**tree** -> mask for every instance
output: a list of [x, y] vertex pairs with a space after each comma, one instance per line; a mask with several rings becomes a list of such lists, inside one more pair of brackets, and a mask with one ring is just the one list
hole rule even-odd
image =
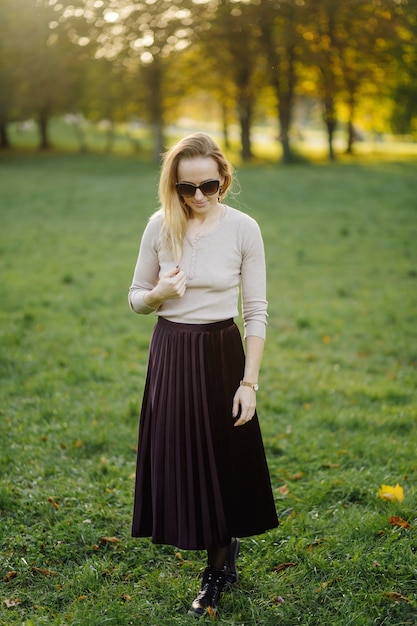
[[15, 90], [14, 97], [18, 104], [20, 115], [33, 116], [37, 119], [40, 133], [40, 149], [47, 149], [51, 146], [48, 131], [48, 122], [53, 114], [73, 110], [74, 96], [78, 91], [76, 86], [80, 78], [79, 53], [83, 47], [74, 41], [75, 31], [68, 28], [69, 22], [64, 21], [55, 8], [62, 12], [63, 6], [47, 0], [14, 0], [13, 6], [18, 14], [17, 26], [14, 30], [16, 62], [13, 71], [16, 80], [14, 86]]
[[211, 59], [213, 71], [219, 77], [218, 84], [232, 90], [240, 126], [241, 142], [241, 155], [243, 160], [248, 160], [252, 158], [251, 129], [258, 90], [263, 78], [259, 73], [260, 48], [259, 43], [260, 33], [256, 18], [257, 7], [247, 2], [234, 2], [230, 0], [219, 0], [217, 10], [213, 12], [207, 28], [200, 36], [207, 56]]
[[307, 4], [308, 10], [306, 22], [302, 26], [303, 35], [305, 43], [304, 58], [306, 63], [313, 67], [316, 71], [316, 80], [323, 105], [323, 118], [327, 131], [329, 160], [335, 160], [333, 141], [337, 123], [336, 110], [336, 98], [342, 87], [342, 76], [339, 52], [336, 41], [338, 24], [338, 14], [342, 4], [333, 0], [309, 0]]
[[12, 0], [5, 0], [0, 6], [0, 148], [4, 149], [10, 147], [10, 143], [7, 131], [7, 126], [12, 116], [16, 103], [16, 81], [17, 77], [14, 70], [16, 65], [16, 58], [15, 35], [18, 16], [15, 5]]
[[410, 0], [409, 2], [405, 1], [397, 8], [400, 20], [397, 27], [398, 39], [397, 38], [398, 48], [394, 56], [395, 62], [394, 66], [397, 80], [392, 90], [393, 101], [394, 105], [391, 120], [395, 132], [406, 134], [413, 131], [417, 132], [417, 48], [416, 44], [417, 38], [417, 2]]
[[378, 2], [365, 2], [361, 0], [352, 0], [345, 4], [339, 14], [336, 44], [339, 50], [340, 64], [344, 85], [344, 92], [342, 96], [347, 104], [348, 113], [347, 126], [348, 133], [347, 140], [347, 153], [352, 153], [355, 136], [354, 122], [358, 103], [363, 96], [367, 94], [369, 84], [380, 93], [387, 91], [386, 86], [391, 83], [393, 76], [393, 62], [398, 44], [398, 11], [402, 0], [378, 0]]
[[284, 163], [290, 163], [292, 159], [290, 143], [290, 129], [295, 96], [296, 80], [296, 64], [300, 54], [300, 35], [298, 29], [301, 16], [302, 6], [291, 0], [283, 0], [279, 2], [272, 0], [262, 0], [259, 5], [259, 13], [258, 22], [261, 32], [260, 43], [266, 57], [266, 72], [270, 83], [274, 90], [277, 100], [278, 118], [280, 130], [280, 139], [282, 146], [282, 159]]
[[95, 21], [96, 27], [100, 29], [95, 54], [95, 58], [105, 58], [111, 62], [127, 68], [131, 76], [136, 72], [136, 98], [143, 106], [143, 115], [153, 129], [154, 141], [154, 160], [158, 161], [164, 148], [165, 104], [165, 93], [169, 92], [170, 87], [166, 80], [166, 74], [173, 54], [182, 50], [189, 45], [193, 35], [192, 22], [191, 0], [157, 0], [132, 3], [130, 0], [119, 0], [116, 2], [94, 3]]
[[305, 43], [304, 57], [308, 65], [316, 72], [315, 83], [323, 103], [324, 118], [328, 135], [329, 158], [334, 159], [333, 139], [337, 123], [336, 107], [345, 104], [347, 111], [347, 152], [352, 152], [355, 134], [354, 123], [358, 102], [366, 95], [380, 98], [383, 93], [387, 91], [387, 83], [391, 80], [392, 62], [394, 57], [397, 37], [396, 26], [398, 9], [404, 0], [347, 0], [343, 3], [332, 0], [304, 0], [307, 9], [306, 13], [307, 19], [301, 26]]

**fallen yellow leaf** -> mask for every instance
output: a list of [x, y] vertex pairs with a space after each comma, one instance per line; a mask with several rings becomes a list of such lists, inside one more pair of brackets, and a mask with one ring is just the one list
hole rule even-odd
[[287, 477], [291, 480], [295, 481], [299, 480], [304, 476], [304, 472], [300, 471]]
[[184, 563], [184, 560], [182, 555], [181, 552], [177, 552], [176, 551], [175, 556], [178, 561], [180, 561], [180, 563]]
[[289, 489], [287, 485], [284, 485], [278, 488], [277, 487], [277, 491], [283, 495], [288, 495], [289, 491]]
[[378, 494], [381, 499], [394, 502], [397, 501], [402, 502], [404, 498], [403, 488], [397, 483], [395, 487], [387, 485], [382, 485], [378, 491]]

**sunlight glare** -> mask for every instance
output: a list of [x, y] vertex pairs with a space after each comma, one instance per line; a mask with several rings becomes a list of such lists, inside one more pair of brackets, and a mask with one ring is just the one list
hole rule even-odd
[[113, 23], [117, 21], [119, 18], [119, 14], [115, 11], [107, 11], [104, 15], [104, 17], [105, 21], [109, 23]]
[[153, 55], [149, 52], [145, 52], [141, 54], [141, 61], [145, 64], [147, 64], [152, 63], [152, 62], [154, 59]]
[[185, 50], [188, 46], [190, 42], [189, 41], [185, 39], [181, 39], [180, 41], [179, 39], [175, 45], [175, 49], [178, 51]]
[[191, 13], [188, 9], [180, 9], [176, 11], [175, 17], [180, 20], [186, 19], [190, 17]]

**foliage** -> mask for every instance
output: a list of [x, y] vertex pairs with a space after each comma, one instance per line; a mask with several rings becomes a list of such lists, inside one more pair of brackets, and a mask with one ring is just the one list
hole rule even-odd
[[[260, 111], [265, 116], [271, 107], [264, 94], [273, 92], [277, 114], [277, 135], [281, 138], [284, 160], [291, 161], [290, 130], [296, 95], [313, 95], [324, 103], [324, 115], [329, 135], [329, 154], [334, 157], [333, 136], [341, 110], [347, 111], [349, 128], [347, 147], [351, 152], [354, 138], [353, 127], [365, 97], [372, 103], [370, 118], [381, 117], [380, 96], [399, 102], [392, 115], [393, 128], [410, 131], [415, 123], [414, 91], [415, 55], [412, 43], [415, 38], [415, 8], [405, 0], [351, 0], [342, 3], [335, 0], [220, 0], [153, 0], [133, 3], [129, 0], [3, 0], [0, 9], [0, 146], [8, 147], [7, 123], [15, 119], [36, 118], [40, 131], [42, 148], [50, 147], [48, 122], [58, 113], [82, 114], [86, 119], [104, 118], [109, 122], [109, 143], [114, 124], [135, 117], [151, 126], [154, 134], [154, 159], [158, 159], [164, 145], [164, 132], [168, 122], [183, 116], [197, 90], [215, 104], [208, 108], [207, 119], [217, 105], [227, 144], [229, 120], [240, 122], [242, 158], [249, 160], [252, 155], [252, 126]], [[174, 71], [187, 68], [187, 74], [179, 77]], [[383, 121], [386, 130], [389, 123], [389, 114]], [[83, 135], [80, 127], [80, 141], [83, 148]]]
[[[416, 479], [415, 442], [417, 437], [416, 388], [416, 242], [415, 199], [417, 192], [415, 161], [296, 166], [292, 168], [245, 166], [238, 171], [242, 192], [228, 201], [253, 215], [262, 226], [267, 251], [270, 317], [258, 405], [281, 527], [265, 535], [242, 540], [239, 585], [221, 601], [219, 624], [242, 625], [354, 626], [415, 624], [417, 612], [416, 581]], [[10, 155], [0, 160], [2, 287], [1, 303], [0, 474], [0, 559], [2, 564], [0, 622], [10, 626], [132, 624], [168, 626], [190, 623], [186, 611], [199, 583], [205, 555], [129, 538], [137, 421], [153, 318], [134, 316], [128, 309], [126, 295], [143, 226], [156, 205], [157, 168], [132, 158], [82, 155]], [[377, 496], [381, 486], [398, 485], [404, 491], [404, 501], [386, 501]]]

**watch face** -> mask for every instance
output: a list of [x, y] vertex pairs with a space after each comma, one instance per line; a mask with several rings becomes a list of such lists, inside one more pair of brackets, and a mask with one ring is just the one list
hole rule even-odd
[[259, 387], [259, 385], [255, 383], [253, 386], [253, 389], [256, 391], [258, 391]]

